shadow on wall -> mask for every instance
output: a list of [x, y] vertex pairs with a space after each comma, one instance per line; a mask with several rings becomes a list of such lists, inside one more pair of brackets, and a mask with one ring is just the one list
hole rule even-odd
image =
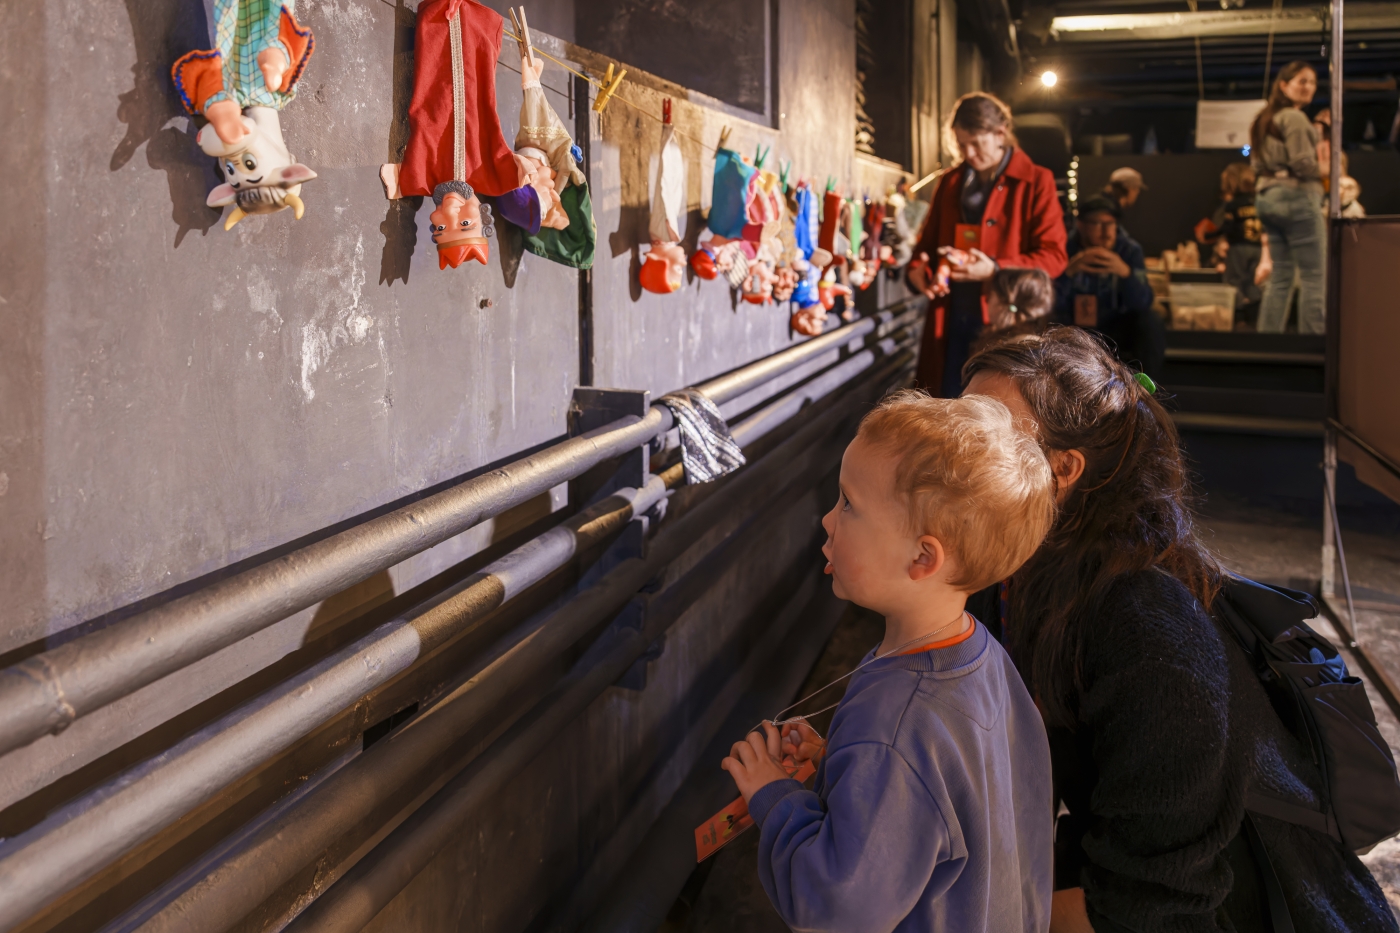
[[[406, 6], [406, 0], [396, 0], [394, 11], [393, 92], [390, 124], [388, 128], [386, 162], [394, 163], [402, 161], [409, 134], [408, 111], [413, 89], [414, 52], [416, 13]], [[407, 284], [417, 240], [416, 215], [424, 200], [420, 195], [388, 202], [387, 213], [379, 231], [384, 236], [379, 284], [389, 286], [397, 279]]]
[[[187, 51], [209, 47], [210, 39], [204, 6], [180, 0], [125, 0], [136, 52], [131, 90], [118, 96], [117, 117], [128, 129], [110, 157], [110, 171], [121, 170], [144, 142], [149, 167], [166, 172], [172, 206], [172, 218], [177, 226], [173, 247], [178, 248], [186, 233], [197, 228], [202, 236], [220, 219], [221, 211], [206, 206], [207, 193], [218, 183], [214, 163], [199, 150], [194, 140], [198, 127], [186, 113], [175, 92], [169, 70], [175, 60]], [[187, 128], [181, 130], [176, 124], [184, 117]]]

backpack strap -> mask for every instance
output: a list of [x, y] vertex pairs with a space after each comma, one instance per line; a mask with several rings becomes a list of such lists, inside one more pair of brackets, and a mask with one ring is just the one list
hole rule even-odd
[[1324, 812], [1290, 801], [1285, 800], [1250, 789], [1245, 793], [1245, 810], [1304, 827], [1328, 836], [1338, 843], [1342, 842], [1338, 826], [1330, 811]]
[[1272, 933], [1296, 933], [1283, 893], [1282, 887], [1250, 812], [1246, 811], [1243, 820], [1243, 827], [1262, 882], [1265, 889], [1269, 914], [1269, 926]]

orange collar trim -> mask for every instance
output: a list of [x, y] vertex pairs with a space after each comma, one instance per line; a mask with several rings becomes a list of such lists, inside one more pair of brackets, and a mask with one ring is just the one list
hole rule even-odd
[[943, 648], [952, 647], [970, 638], [976, 629], [977, 624], [974, 618], [969, 617], [971, 622], [966, 630], [957, 635], [900, 652], [900, 656], [910, 655]]

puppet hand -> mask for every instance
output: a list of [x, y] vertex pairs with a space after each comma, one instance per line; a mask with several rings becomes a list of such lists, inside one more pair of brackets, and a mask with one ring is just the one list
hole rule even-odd
[[771, 722], [764, 721], [762, 734], [752, 731], [744, 741], [735, 743], [731, 751], [731, 755], [723, 760], [721, 768], [730, 773], [746, 803], [761, 788], [775, 781], [787, 780], [790, 776], [780, 763], [780, 738], [778, 730]]
[[782, 729], [782, 739], [781, 752], [785, 765], [791, 758], [793, 763], [799, 765], [805, 761], [818, 758], [824, 750], [826, 740], [804, 721], [797, 722], [785, 724]]
[[522, 58], [521, 64], [522, 90], [540, 86], [542, 74], [544, 69], [544, 60], [532, 54], [528, 59]]
[[258, 65], [262, 72], [269, 91], [279, 91], [289, 64], [287, 58], [279, 48], [268, 48], [259, 53], [257, 57]]
[[985, 281], [991, 278], [997, 270], [996, 262], [980, 250], [974, 248], [969, 251], [971, 260], [960, 266], [953, 268], [950, 277], [956, 281]]
[[225, 146], [230, 146], [242, 139], [249, 132], [243, 122], [241, 109], [235, 100], [223, 100], [208, 106], [204, 114]]

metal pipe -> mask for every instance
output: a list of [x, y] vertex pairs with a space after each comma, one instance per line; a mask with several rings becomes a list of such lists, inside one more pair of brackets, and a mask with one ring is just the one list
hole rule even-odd
[[416, 811], [285, 928], [288, 933], [330, 930], [359, 930], [420, 873], [432, 858], [459, 832], [459, 826], [547, 747], [552, 739], [590, 703], [627, 671], [650, 643], [641, 630], [614, 627], [595, 644], [555, 688], [482, 755]]
[[889, 311], [875, 317], [864, 318], [749, 365], [701, 384], [696, 388], [705, 393], [717, 406], [730, 401], [772, 380], [798, 366], [828, 351], [874, 331], [879, 324], [892, 318]]
[[[1341, 213], [1340, 195], [1344, 75], [1343, 60], [1343, 0], [1332, 0], [1331, 12], [1332, 45], [1329, 68], [1331, 122], [1329, 141], [1329, 233], [1340, 223]], [[1324, 508], [1322, 533], [1320, 590], [1324, 599], [1335, 597], [1335, 569], [1337, 561], [1335, 511]], [[1337, 450], [1336, 432], [1328, 426], [1324, 431], [1324, 454], [1323, 479], [1325, 497], [1329, 503], [1335, 494], [1335, 485]], [[1339, 238], [1329, 234], [1328, 275], [1334, 280], [1328, 283], [1329, 303], [1339, 304], [1341, 267], [1337, 251]]]
[[[1335, 220], [1341, 217], [1340, 189], [1343, 116], [1344, 67], [1344, 0], [1331, 0], [1331, 19], [1332, 45], [1329, 64], [1330, 103], [1331, 119], [1329, 138], [1330, 155], [1329, 164], [1330, 173], [1329, 216]], [[1400, 17], [1396, 17], [1396, 25], [1400, 25]], [[1387, 6], [1392, 6], [1391, 13], [1396, 13], [1392, 4]]]
[[671, 427], [671, 415], [655, 407], [644, 417], [630, 416], [473, 479], [213, 584], [166, 604], [27, 659], [0, 672], [0, 755], [48, 734], [59, 732], [72, 721], [224, 648], [581, 474], [592, 466], [638, 447]]
[[[290, 746], [450, 638], [468, 630], [496, 608], [565, 565], [578, 551], [608, 539], [637, 515], [647, 512], [684, 478], [679, 465], [652, 479], [642, 490], [624, 489], [490, 564], [441, 598], [387, 623], [304, 672], [213, 723], [166, 752], [96, 788], [26, 832], [0, 845], [0, 929], [7, 929], [62, 892], [77, 885], [125, 851], [164, 828], [260, 764]], [[537, 640], [557, 654], [579, 636], [561, 641], [561, 632], [545, 632]]]
[[[478, 664], [462, 686], [401, 732], [381, 742], [329, 779], [281, 822], [257, 834], [247, 846], [172, 901], [140, 928], [143, 933], [215, 933], [229, 928], [353, 828], [365, 813], [396, 793], [410, 776], [431, 765], [443, 751], [466, 734], [504, 697], [570, 644], [605, 620], [713, 524], [714, 516], [728, 511], [746, 487], [756, 487], [769, 502], [795, 478], [787, 470], [794, 457], [821, 438], [825, 425], [815, 423], [807, 425], [762, 461], [744, 470], [744, 483], [726, 484], [652, 543], [648, 558], [624, 561], [596, 585], [544, 620], [531, 622], [509, 635]], [[913, 356], [905, 350], [871, 379], [879, 379], [907, 364]]]
[[[0, 670], [0, 756], [65, 727], [75, 720], [467, 530], [671, 429], [674, 421], [668, 409], [657, 404], [643, 417], [629, 416], [220, 581], [178, 599]], [[699, 386], [718, 404], [766, 383], [826, 351], [868, 333], [892, 317], [886, 311], [775, 354]]]

